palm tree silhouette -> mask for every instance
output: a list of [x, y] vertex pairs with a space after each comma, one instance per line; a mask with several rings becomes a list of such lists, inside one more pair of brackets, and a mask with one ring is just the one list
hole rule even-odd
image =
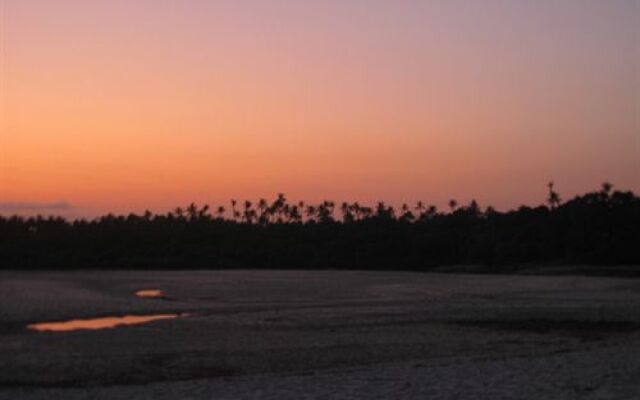
[[405, 203], [401, 206], [402, 215], [401, 213], [400, 220], [407, 222], [412, 222], [415, 218], [414, 214], [411, 211], [409, 206]]
[[196, 204], [192, 202], [193, 203], [190, 203], [186, 210], [187, 215], [189, 220], [192, 221], [196, 219], [198, 215], [198, 208]]
[[210, 207], [208, 204], [205, 204], [198, 212], [198, 219], [205, 220], [206, 218], [206, 220], [210, 219], [209, 211]]
[[306, 213], [308, 220], [313, 221], [315, 221], [316, 217], [317, 210], [316, 206], [312, 205], [307, 205], [306, 209]]
[[268, 202], [265, 198], [260, 198], [257, 207], [259, 211], [259, 214], [257, 218], [258, 219], [258, 223], [262, 225], [266, 225], [269, 221], [268, 207]]
[[611, 192], [613, 188], [613, 184], [609, 183], [611, 182], [604, 182], [602, 183], [601, 188], [601, 196], [605, 202], [606, 201], [611, 197]]
[[415, 208], [417, 215], [418, 213], [418, 218], [423, 218], [424, 216], [425, 206], [423, 202], [424, 201], [418, 201]]
[[180, 220], [181, 219], [184, 217], [184, 210], [180, 207], [176, 207], [174, 210], [174, 212]]
[[217, 209], [217, 213], [218, 219], [223, 219], [226, 211], [224, 206], [219, 206]]
[[431, 205], [427, 208], [426, 215], [430, 218], [436, 216], [437, 212], [437, 208], [435, 205]]
[[343, 202], [340, 207], [340, 211], [342, 214], [342, 219], [344, 223], [351, 223], [355, 220], [351, 211], [351, 207], [347, 202]]
[[454, 199], [450, 199], [452, 200], [449, 200], [448, 204], [451, 210], [451, 212], [454, 212], [458, 205], [458, 202]]
[[236, 208], [237, 204], [237, 200], [233, 199], [231, 201], [232, 208], [232, 212], [233, 220], [236, 221], [240, 217], [240, 213]]
[[468, 207], [468, 211], [471, 216], [476, 217], [480, 216], [481, 215], [481, 211], [479, 206], [476, 200], [474, 199], [473, 198]]
[[553, 210], [558, 207], [561, 201], [561, 199], [558, 193], [554, 191], [554, 185], [555, 185], [553, 181], [551, 181], [547, 184], [549, 192], [547, 201], [549, 205], [551, 210]]
[[244, 203], [244, 209], [243, 214], [244, 221], [250, 224], [253, 223], [254, 210], [252, 208], [252, 202], [248, 200], [247, 199]]

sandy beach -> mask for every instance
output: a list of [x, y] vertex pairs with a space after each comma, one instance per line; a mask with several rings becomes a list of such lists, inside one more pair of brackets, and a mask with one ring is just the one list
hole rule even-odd
[[[53, 399], [118, 398], [165, 399], [179, 398], [208, 399], [264, 398], [273, 399], [329, 398], [468, 399], [640, 399], [640, 280], [596, 277], [435, 274], [388, 272], [312, 271], [144, 271], [6, 272], [0, 272], [0, 399]], [[108, 329], [59, 332], [38, 332], [27, 329], [28, 324], [103, 317], [176, 314], [184, 317]], [[162, 290], [163, 297], [136, 298], [136, 290]]]

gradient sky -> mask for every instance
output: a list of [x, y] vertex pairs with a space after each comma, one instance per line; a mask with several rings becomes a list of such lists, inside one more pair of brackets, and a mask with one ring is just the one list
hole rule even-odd
[[397, 204], [421, 199], [442, 206], [450, 198], [503, 208], [544, 202], [547, 180], [554, 180], [563, 198], [596, 188], [606, 179], [618, 187], [640, 191], [640, 1], [414, 1], [334, 0], [330, 1], [78, 0], [0, 0], [0, 208], [0, 213], [26, 209], [88, 215], [105, 212], [162, 211], [193, 201], [215, 205], [234, 199], [269, 197], [282, 190], [293, 200], [384, 200]]

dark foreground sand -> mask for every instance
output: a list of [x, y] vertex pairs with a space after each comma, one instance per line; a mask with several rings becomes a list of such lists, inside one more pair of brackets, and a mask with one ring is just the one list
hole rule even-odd
[[[607, 278], [417, 274], [388, 272], [286, 271], [164, 272], [102, 272], [0, 272], [0, 399], [131, 399], [224, 399], [247, 398], [292, 399], [377, 399], [640, 399], [640, 280]], [[97, 331], [35, 332], [25, 330], [28, 323], [115, 315], [190, 312], [188, 318]], [[164, 289], [168, 299], [139, 299], [132, 295], [137, 289]]]

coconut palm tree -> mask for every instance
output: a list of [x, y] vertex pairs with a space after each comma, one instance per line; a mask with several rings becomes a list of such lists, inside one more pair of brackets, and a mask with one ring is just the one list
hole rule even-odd
[[468, 207], [468, 211], [470, 215], [474, 217], [478, 217], [481, 215], [481, 211], [479, 206], [476, 200], [474, 199], [473, 198]]
[[415, 215], [411, 212], [410, 208], [406, 203], [401, 206], [402, 215], [401, 213], [400, 220], [406, 222], [411, 222], [415, 219]]
[[561, 201], [561, 199], [559, 195], [554, 189], [554, 185], [555, 185], [553, 181], [551, 181], [547, 184], [549, 192], [547, 201], [549, 205], [551, 210], [553, 210], [559, 206]]
[[244, 207], [243, 216], [244, 221], [250, 224], [253, 222], [253, 215], [252, 202], [248, 200], [247, 199], [244, 203]]
[[601, 190], [600, 194], [602, 198], [605, 202], [609, 200], [611, 196], [611, 192], [613, 188], [613, 185], [609, 182], [604, 181], [601, 186]]
[[197, 219], [198, 215], [198, 208], [196, 204], [192, 202], [187, 206], [186, 211], [188, 218], [191, 221]]
[[454, 199], [450, 199], [452, 200], [449, 200], [448, 204], [450, 208], [452, 213], [455, 211], [458, 205], [458, 202]]
[[312, 205], [307, 205], [306, 209], [306, 213], [308, 220], [313, 221], [317, 220], [316, 219], [317, 210], [316, 206]]
[[342, 219], [344, 223], [350, 223], [354, 222], [354, 215], [352, 211], [352, 207], [349, 203], [345, 202], [344, 201], [341, 205], [340, 209], [342, 214]]
[[300, 211], [300, 207], [297, 205], [292, 205], [289, 209], [289, 211], [290, 221], [294, 223], [299, 223], [302, 221], [302, 217]]
[[209, 220], [210, 218], [209, 212], [210, 206], [207, 204], [205, 204], [198, 212], [198, 219], [203, 220]]
[[423, 215], [425, 210], [425, 206], [423, 202], [424, 201], [418, 201], [416, 205], [415, 210], [418, 216], [418, 218], [423, 218]]
[[224, 213], [225, 215], [226, 210], [224, 206], [219, 206], [217, 209], [217, 217], [222, 220], [224, 217]]
[[372, 217], [373, 213], [373, 209], [372, 208], [367, 206], [362, 206], [364, 207], [360, 207], [362, 216], [363, 219], [367, 219]]
[[232, 217], [234, 221], [237, 220], [237, 219], [240, 215], [236, 208], [237, 204], [237, 200], [233, 199], [231, 200], [232, 212]]
[[431, 205], [427, 208], [426, 212], [426, 216], [429, 216], [427, 217], [432, 218], [436, 216], [438, 211], [437, 212], [437, 208], [435, 205]]
[[180, 207], [176, 207], [174, 210], [174, 212], [179, 219], [183, 219], [184, 217], [184, 210]]

